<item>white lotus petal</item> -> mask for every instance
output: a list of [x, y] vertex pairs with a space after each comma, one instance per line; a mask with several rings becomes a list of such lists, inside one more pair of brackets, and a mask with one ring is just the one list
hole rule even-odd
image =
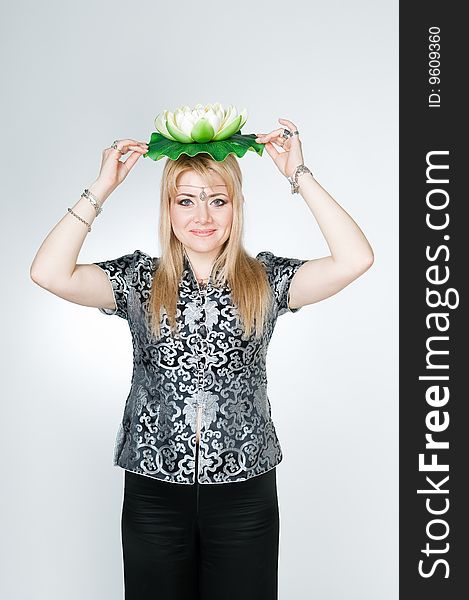
[[216, 113], [218, 121], [218, 129], [220, 130], [223, 125], [223, 123], [225, 119], [225, 113], [223, 109], [222, 110], [218, 110]]
[[[192, 139], [190, 135], [191, 134], [188, 134], [180, 127], [176, 121], [176, 115], [175, 115], [171, 113], [168, 116], [168, 125], [177, 133], [173, 134], [175, 135], [179, 132], [183, 138], [189, 137], [187, 141], [189, 141]], [[181, 140], [176, 140], [179, 141], [183, 141]], [[184, 113], [179, 113], [182, 114]]]
[[213, 128], [215, 133], [215, 135], [218, 131], [221, 123], [219, 116], [212, 110], [208, 110], [210, 111], [207, 111], [205, 117], [209, 122]]
[[224, 120], [224, 111], [222, 106], [220, 105], [215, 108], [215, 113], [218, 119], [219, 123], [219, 127], [220, 127]]
[[196, 121], [197, 123], [197, 120], [205, 115], [205, 111], [203, 106], [202, 108], [202, 105], [198, 105], [192, 112], [192, 116], [195, 124]]
[[180, 126], [179, 127], [182, 132], [186, 135], [190, 137], [191, 137], [191, 132], [193, 128], [194, 124], [194, 120], [190, 114], [186, 114], [188, 115], [184, 115], [180, 122]]
[[223, 108], [223, 115], [221, 120], [220, 129], [223, 127], [226, 121], [227, 115], [227, 109], [225, 108]]
[[174, 122], [176, 126], [180, 129], [182, 120], [184, 119], [185, 111], [184, 112], [184, 107], [181, 107], [176, 110], [174, 114]]
[[228, 108], [223, 125], [223, 129], [224, 128], [235, 119], [238, 115], [236, 108], [233, 106], [231, 104]]
[[163, 135], [174, 141], [176, 139], [171, 135], [167, 129], [166, 125], [166, 121], [170, 113], [171, 112], [167, 110], [165, 110], [159, 114], [155, 120], [155, 126], [158, 131]]

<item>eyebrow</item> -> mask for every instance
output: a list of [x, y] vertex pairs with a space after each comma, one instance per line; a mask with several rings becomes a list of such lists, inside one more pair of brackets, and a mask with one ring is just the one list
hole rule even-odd
[[[200, 194], [195, 194], [197, 195], [186, 193], [180, 193], [175, 197], [178, 197], [182, 195], [185, 196], [193, 197], [194, 198], [199, 197]], [[217, 193], [209, 195], [208, 197], [211, 198], [215, 196], [217, 196], [224, 195], [228, 197], [228, 195], [220, 192], [221, 193]]]

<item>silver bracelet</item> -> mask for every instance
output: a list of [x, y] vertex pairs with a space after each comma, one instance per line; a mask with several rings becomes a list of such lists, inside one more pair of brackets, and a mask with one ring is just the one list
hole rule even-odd
[[313, 176], [312, 172], [303, 164], [297, 166], [294, 173], [291, 177], [287, 177], [287, 178], [291, 185], [291, 193], [294, 194], [299, 192], [298, 177], [303, 174], [308, 173]]
[[96, 216], [97, 216], [101, 213], [103, 209], [96, 196], [92, 193], [91, 193], [89, 189], [85, 189], [83, 193], [82, 193], [80, 197], [84, 197], [88, 198], [91, 203], [94, 207], [96, 212]]
[[70, 208], [67, 208], [68, 212], [74, 216], [79, 220], [85, 224], [88, 228], [88, 232], [91, 232], [91, 227], [89, 223], [88, 223], [78, 215]]

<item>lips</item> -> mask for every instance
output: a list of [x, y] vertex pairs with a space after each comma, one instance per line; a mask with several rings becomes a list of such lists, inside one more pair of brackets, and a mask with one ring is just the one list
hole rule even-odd
[[216, 231], [213, 229], [209, 229], [205, 230], [190, 230], [191, 232], [192, 233], [198, 236], [202, 237], [206, 237], [214, 233]]

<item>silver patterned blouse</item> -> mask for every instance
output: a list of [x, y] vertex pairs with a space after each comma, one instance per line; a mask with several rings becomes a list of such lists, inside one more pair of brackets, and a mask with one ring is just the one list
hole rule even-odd
[[159, 260], [139, 250], [118, 258], [94, 263], [104, 271], [110, 280], [117, 309], [98, 308], [103, 314], [118, 316], [128, 321], [133, 343], [133, 371], [131, 385], [116, 438], [113, 464], [127, 470], [164, 481], [185, 484], [195, 484], [196, 434], [200, 438], [197, 480], [201, 485], [241, 481], [263, 474], [276, 466], [282, 459], [282, 452], [271, 416], [271, 407], [267, 393], [266, 354], [278, 315], [301, 310], [288, 308], [289, 286], [294, 274], [306, 260], [276, 256], [271, 251], [261, 251], [255, 258], [264, 264], [273, 293], [273, 301], [263, 338], [243, 340], [236, 309], [232, 303], [229, 284], [219, 288], [210, 283], [200, 288], [188, 258], [184, 254], [184, 269], [180, 283], [176, 317], [178, 334], [174, 339], [170, 334], [166, 311], [162, 313], [161, 328], [162, 336], [158, 341], [150, 333], [144, 310], [145, 303], [149, 298], [153, 276]]

